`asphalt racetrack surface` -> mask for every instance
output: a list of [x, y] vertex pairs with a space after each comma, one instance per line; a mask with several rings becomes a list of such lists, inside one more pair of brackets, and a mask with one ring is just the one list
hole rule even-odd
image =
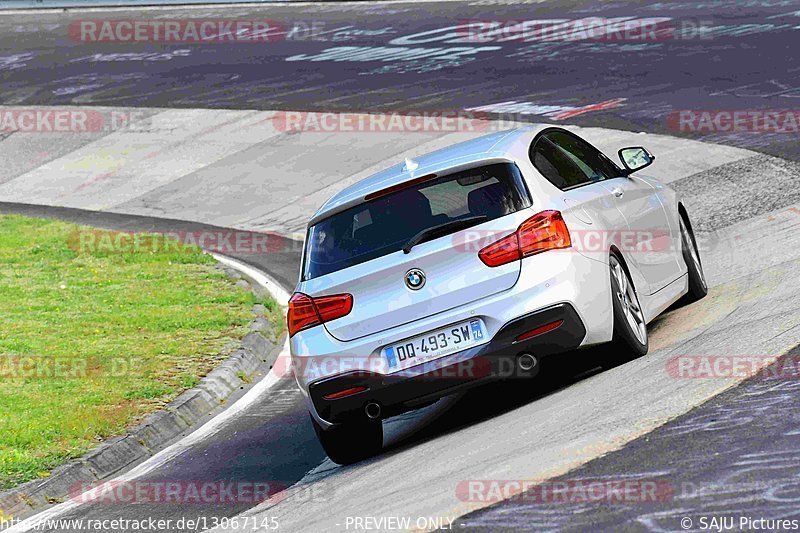
[[[800, 37], [800, 1], [764, 0], [681, 2], [571, 0], [512, 4], [491, 0], [470, 2], [313, 4], [245, 7], [232, 6], [101, 11], [41, 12], [0, 17], [0, 71], [3, 77], [0, 100], [4, 105], [88, 105], [377, 112], [448, 111], [480, 107], [536, 122], [550, 121], [680, 135], [756, 149], [770, 154], [797, 159], [797, 123], [792, 133], [775, 133], [768, 125], [762, 134], [712, 130], [700, 114], [681, 124], [680, 111], [724, 111], [759, 112], [792, 109], [800, 97], [800, 66], [796, 50]], [[249, 42], [173, 42], [123, 41], [125, 32], [82, 31], [81, 22], [105, 19], [117, 21], [269, 21], [262, 39]], [[570, 35], [553, 40], [530, 40], [513, 23], [528, 20], [586, 20], [591, 17], [628, 20], [642, 31], [581, 33], [581, 27], [571, 26]], [[480, 29], [494, 22], [505, 32], [493, 37]], [[657, 25], [658, 33], [644, 31], [646, 20]], [[782, 118], [778, 126], [791, 130], [793, 125]]]
[[[701, 517], [724, 516], [793, 519], [800, 513], [796, 466], [800, 457], [797, 380], [759, 376], [727, 391], [727, 382], [673, 379], [665, 369], [670, 358], [683, 355], [781, 355], [800, 345], [800, 239], [795, 164], [800, 158], [797, 132], [709, 131], [693, 119], [682, 125], [680, 112], [792, 111], [800, 95], [800, 2], [773, 0], [729, 2], [606, 2], [596, 1], [516, 3], [474, 2], [352, 4], [50, 12], [0, 16], [0, 103], [6, 106], [120, 106], [299, 110], [329, 112], [446, 111], [479, 108], [495, 117], [663, 133], [741, 147], [784, 158], [780, 181], [761, 171], [764, 161], [748, 160], [682, 180], [675, 186], [698, 202], [692, 215], [703, 232], [703, 256], [711, 287], [711, 294], [697, 305], [674, 308], [650, 325], [651, 351], [644, 357], [615, 367], [600, 349], [543, 368], [535, 386], [487, 387], [384, 422], [387, 447], [382, 455], [351, 467], [339, 467], [324, 458], [293, 380], [284, 378], [235, 418], [141, 480], [156, 482], [219, 480], [234, 482], [266, 481], [290, 489], [284, 498], [257, 507], [252, 504], [85, 503], [57, 517], [62, 519], [173, 518], [172, 532], [196, 529], [175, 525], [180, 518], [249, 516], [255, 519], [274, 518], [281, 531], [354, 531], [352, 518], [408, 517], [452, 520], [452, 527], [468, 530], [589, 530], [666, 531], [700, 529]], [[617, 39], [568, 42], [441, 42], [465, 37], [446, 28], [471, 20], [579, 19], [587, 17], [665, 18], [670, 32], [654, 40]], [[84, 20], [214, 19], [271, 20], [284, 30], [268, 42], [147, 43], [88, 42], [75, 35], [74, 26]], [[655, 482], [657, 496], [644, 501], [541, 498], [541, 488], [503, 502], [487, 491], [463, 492], [470, 481], [550, 479], [574, 488], [586, 480]], [[116, 229], [176, 228], [172, 220], [17, 205], [0, 205], [0, 211], [58, 217]], [[297, 254], [243, 259], [271, 273], [291, 291], [296, 274]], [[395, 59], [399, 49], [457, 48], [410, 61], [370, 59], [372, 53]], [[715, 194], [714, 189], [733, 183], [741, 193]], [[767, 202], [748, 211], [748, 195]], [[62, 524], [44, 531], [80, 531]], [[687, 413], [667, 422], [670, 412]]]

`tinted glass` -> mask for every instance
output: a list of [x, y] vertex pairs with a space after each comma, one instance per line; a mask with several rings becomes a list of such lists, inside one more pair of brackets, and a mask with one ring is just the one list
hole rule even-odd
[[450, 222], [476, 216], [486, 217], [466, 226], [454, 227], [455, 231], [512, 213], [532, 205], [517, 165], [503, 163], [483, 166], [436, 178], [361, 204], [322, 220], [310, 228], [307, 237], [303, 276], [304, 280], [320, 276], [401, 250], [408, 241], [422, 230]]
[[609, 159], [585, 141], [569, 133], [556, 131], [548, 133], [540, 137], [531, 150], [531, 160], [534, 165], [546, 179], [562, 190], [619, 176], [621, 172]]

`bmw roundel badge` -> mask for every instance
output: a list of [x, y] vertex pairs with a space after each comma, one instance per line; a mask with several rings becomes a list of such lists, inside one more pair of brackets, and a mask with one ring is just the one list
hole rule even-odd
[[426, 282], [426, 278], [425, 274], [422, 270], [414, 268], [408, 271], [405, 275], [405, 282], [408, 288], [414, 290], [419, 290], [424, 286]]

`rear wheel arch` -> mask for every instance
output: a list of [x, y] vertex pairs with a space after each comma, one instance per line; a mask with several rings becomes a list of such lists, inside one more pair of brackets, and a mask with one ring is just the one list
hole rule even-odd
[[691, 221], [688, 215], [688, 212], [682, 202], [679, 201], [677, 207], [678, 213], [685, 223], [692, 234], [694, 233]]
[[684, 205], [680, 202], [678, 203], [679, 223], [682, 223], [688, 232], [688, 245], [691, 249], [687, 258], [686, 245], [684, 241], [683, 229], [679, 227], [681, 243], [681, 255], [687, 267], [688, 283], [688, 293], [681, 299], [684, 304], [692, 303], [705, 297], [708, 292], [708, 287], [703, 270], [702, 262], [699, 253], [695, 236], [689, 216]]
[[[613, 315], [613, 334], [611, 343], [613, 356], [611, 357], [612, 361], [619, 363], [646, 354], [649, 348], [649, 344], [646, 325], [646, 320], [640, 298], [640, 294], [636, 287], [628, 265], [623, 255], [618, 248], [612, 245], [609, 251], [609, 273], [611, 280], [611, 291]], [[628, 292], [624, 285], [615, 282], [616, 275], [612, 263], [612, 257], [619, 266], [627, 279], [626, 283], [632, 288], [633, 295]], [[630, 304], [622, 303], [623, 299], [635, 302], [635, 312], [630, 310]], [[618, 291], [615, 298], [615, 286], [618, 287]], [[632, 319], [637, 325], [630, 324]]]
[[633, 284], [637, 294], [641, 294], [632, 275], [629, 267], [625, 258], [622, 253], [617, 247], [617, 246], [612, 244], [609, 250], [609, 256], [614, 255], [620, 262], [623, 269]]

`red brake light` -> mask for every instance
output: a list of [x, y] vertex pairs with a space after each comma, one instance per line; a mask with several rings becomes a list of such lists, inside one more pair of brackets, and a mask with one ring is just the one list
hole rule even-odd
[[517, 233], [515, 232], [480, 250], [479, 257], [487, 266], [492, 267], [503, 265], [521, 258]]
[[547, 250], [571, 247], [571, 242], [569, 232], [560, 212], [555, 210], [541, 211], [523, 222], [513, 234], [507, 236], [484, 248], [478, 254], [480, 259], [489, 267], [497, 267]]
[[287, 324], [290, 337], [300, 331], [348, 315], [352, 309], [352, 295], [344, 294], [312, 298], [304, 293], [294, 293], [289, 302], [287, 317]]
[[303, 329], [315, 326], [322, 322], [312, 300], [309, 296], [301, 293], [296, 293], [290, 298], [287, 316], [287, 324], [290, 336]]
[[345, 316], [351, 312], [353, 299], [351, 294], [340, 294], [340, 295], [312, 298], [313, 302], [316, 306], [323, 323]]
[[436, 178], [437, 174], [428, 174], [423, 176], [409, 180], [369, 194], [365, 196], [365, 201], [369, 201], [379, 197], [387, 195], [413, 186]]

